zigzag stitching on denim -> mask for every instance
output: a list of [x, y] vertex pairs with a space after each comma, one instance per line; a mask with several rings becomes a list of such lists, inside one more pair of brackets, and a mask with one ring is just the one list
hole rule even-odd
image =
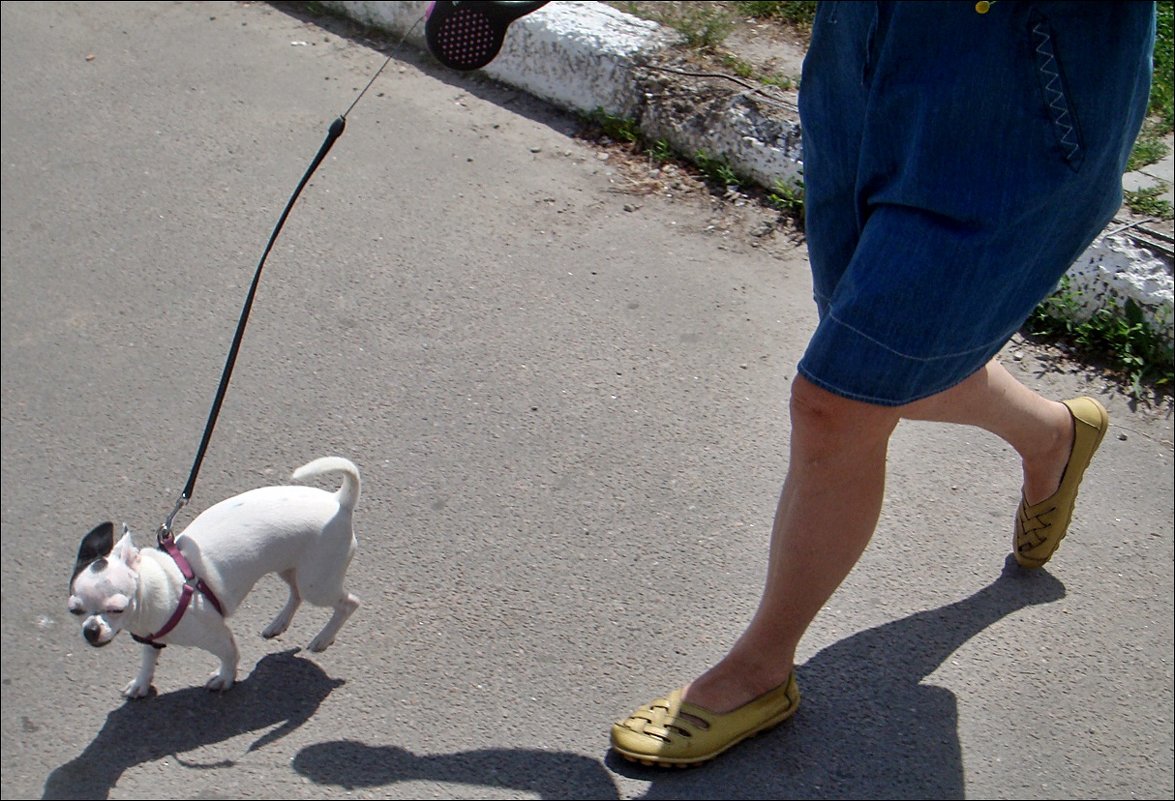
[[1039, 64], [1039, 70], [1047, 79], [1044, 89], [1048, 95], [1048, 104], [1053, 114], [1054, 123], [1065, 131], [1060, 138], [1061, 143], [1068, 148], [1067, 158], [1071, 160], [1080, 146], [1071, 139], [1075, 127], [1063, 120], [1069, 113], [1063, 92], [1055, 86], [1060, 83], [1060, 73], [1050, 65], [1055, 64], [1055, 58], [1050, 47], [1051, 37], [1039, 24], [1034, 25], [1033, 32], [1041, 39], [1035, 52], [1045, 60]]

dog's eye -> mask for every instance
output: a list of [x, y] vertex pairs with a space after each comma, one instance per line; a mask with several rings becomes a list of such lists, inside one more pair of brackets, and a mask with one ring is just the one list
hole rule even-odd
[[68, 611], [72, 614], [76, 616], [84, 616], [86, 613], [84, 609], [78, 608], [73, 608]]
[[121, 614], [126, 610], [123, 608], [110, 608], [105, 611], [105, 614], [110, 615], [116, 615]]

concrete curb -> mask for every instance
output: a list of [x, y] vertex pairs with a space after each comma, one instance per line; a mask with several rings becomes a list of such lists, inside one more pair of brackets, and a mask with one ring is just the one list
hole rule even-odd
[[[493, 79], [505, 83], [566, 110], [588, 112], [600, 109], [620, 117], [633, 117], [641, 101], [635, 69], [652, 54], [672, 44], [673, 36], [656, 23], [642, 20], [599, 3], [573, 1], [552, 3], [512, 24], [498, 57], [480, 72]], [[340, 0], [322, 4], [361, 23], [390, 32], [398, 38], [407, 34], [407, 42], [426, 50], [423, 20], [428, 2], [391, 2], [384, 0]]]
[[[670, 67], [670, 48], [679, 38], [675, 32], [596, 2], [560, 0], [514, 23], [498, 57], [482, 71], [485, 75], [569, 111], [586, 114], [598, 111], [635, 121], [649, 141], [663, 140], [680, 153], [704, 153], [727, 164], [737, 173], [768, 189], [802, 181], [802, 150], [797, 110], [787, 98], [736, 84], [719, 91], [701, 76]], [[1067, 308], [1081, 318], [1104, 308], [1119, 309], [1129, 299], [1138, 305], [1150, 326], [1164, 337], [1169, 348], [1175, 346], [1175, 292], [1172, 240], [1165, 228], [1124, 216], [1115, 220], [1069, 271], [1068, 289], [1078, 301]], [[382, 29], [422, 49], [426, 48], [422, 21], [428, 2], [338, 1], [322, 5], [368, 26]], [[1123, 177], [1128, 189], [1159, 185], [1169, 197], [1173, 180], [1170, 155], [1164, 161]]]

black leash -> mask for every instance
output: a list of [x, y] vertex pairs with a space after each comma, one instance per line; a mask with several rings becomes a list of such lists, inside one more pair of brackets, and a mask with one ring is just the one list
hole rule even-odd
[[442, 63], [454, 69], [471, 70], [486, 66], [498, 53], [510, 23], [544, 6], [546, 2], [453, 2], [434, 0], [425, 14], [411, 26], [345, 112], [332, 122], [324, 142], [291, 196], [270, 237], [258, 264], [243, 308], [199, 447], [186, 484], [173, 509], [159, 529], [157, 538], [161, 546], [172, 540], [172, 525], [177, 514], [189, 501], [227, 390], [265, 262], [298, 197], [335, 142], [345, 130], [346, 118], [420, 23], [427, 19], [425, 38], [430, 51]]
[[400, 47], [424, 17], [422, 17], [407, 32], [344, 113], [331, 123], [324, 141], [287, 203], [273, 230], [257, 266], [241, 314], [197, 453], [186, 484], [172, 511], [158, 530], [157, 539], [161, 545], [172, 539], [172, 525], [177, 514], [189, 501], [226, 393], [266, 260], [298, 197], [335, 142], [344, 133], [347, 116], [386, 67]]

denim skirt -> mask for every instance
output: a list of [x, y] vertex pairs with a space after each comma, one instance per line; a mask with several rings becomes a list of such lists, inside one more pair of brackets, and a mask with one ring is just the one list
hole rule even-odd
[[806, 227], [819, 324], [797, 369], [810, 381], [841, 396], [889, 407], [904, 404], [950, 389], [990, 361], [1121, 207], [1121, 176], [1148, 106], [1156, 12], [1152, 2], [995, 2], [988, 5], [965, 2], [824, 2], [819, 5], [800, 87]]

